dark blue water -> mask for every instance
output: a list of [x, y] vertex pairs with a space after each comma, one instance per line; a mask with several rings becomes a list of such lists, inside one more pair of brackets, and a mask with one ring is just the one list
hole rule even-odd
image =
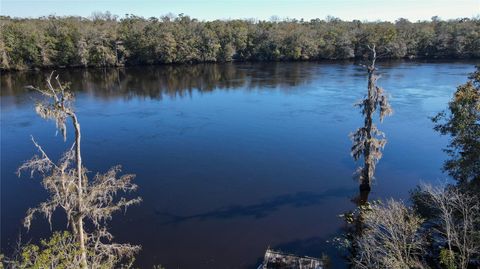
[[[60, 70], [61, 80], [71, 82], [71, 88], [76, 91], [76, 106], [83, 133], [83, 158], [91, 176], [116, 164], [122, 164], [124, 173], [135, 173], [143, 203], [115, 216], [110, 226], [116, 241], [143, 245], [143, 249], [137, 259], [139, 267], [147, 268], [160, 263], [168, 268], [254, 268], [267, 247], [310, 256], [330, 255], [337, 268], [343, 263], [333, 245], [328, 242], [342, 230], [342, 221], [337, 215], [353, 208], [352, 198], [358, 194], [358, 184], [352, 177], [357, 166], [351, 158], [349, 134], [363, 124], [362, 115], [352, 105], [366, 94], [366, 71], [350, 63], [271, 63], [267, 64], [244, 64], [173, 66], [111, 70]], [[448, 140], [434, 132], [429, 117], [445, 108], [457, 85], [466, 81], [467, 75], [474, 70], [474, 62], [445, 62], [441, 63], [393, 62], [378, 65], [383, 78], [378, 81], [390, 94], [394, 114], [377, 127], [386, 133], [388, 141], [379, 164], [370, 199], [393, 197], [407, 200], [409, 191], [422, 181], [427, 182], [445, 181], [447, 177], [440, 169], [446, 157], [442, 150]], [[67, 146], [59, 135], [55, 136], [55, 123], [42, 120], [34, 113], [33, 104], [37, 96], [24, 89], [25, 85], [44, 86], [45, 72], [1, 74], [1, 250], [9, 254], [21, 233], [23, 240], [48, 236], [50, 227], [43, 218], [36, 218], [30, 233], [21, 228], [21, 221], [27, 210], [47, 197], [38, 179], [15, 176], [16, 167], [36, 153], [29, 136], [35, 138], [51, 156], [57, 158]], [[53, 229], [64, 228], [62, 221], [56, 220]]]

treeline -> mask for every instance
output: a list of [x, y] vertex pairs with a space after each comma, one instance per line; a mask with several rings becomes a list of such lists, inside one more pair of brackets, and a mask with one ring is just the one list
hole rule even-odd
[[377, 22], [345, 21], [332, 17], [326, 19], [269, 21], [232, 20], [201, 21], [183, 15], [146, 18], [130, 15], [121, 18], [107, 13], [95, 13], [90, 18], [49, 16], [35, 19], [22, 19], [6, 17], [0, 17], [1, 28], [0, 49], [0, 68], [4, 70], [19, 70], [33, 68], [62, 67], [88, 67], [161, 64], [166, 63], [227, 62], [234, 61], [271, 61], [341, 59], [361, 58], [369, 52], [365, 45], [375, 43], [378, 49], [378, 55], [384, 58], [480, 58], [480, 18], [443, 21], [434, 16], [431, 21], [411, 22], [405, 19], [398, 19], [395, 23], [387, 22]]

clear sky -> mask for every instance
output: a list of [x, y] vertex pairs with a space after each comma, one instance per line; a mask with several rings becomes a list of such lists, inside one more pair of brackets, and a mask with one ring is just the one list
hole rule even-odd
[[169, 13], [178, 14], [182, 13], [202, 20], [249, 18], [260, 19], [270, 19], [273, 15], [282, 18], [291, 18], [302, 19], [323, 18], [330, 15], [346, 20], [384, 20], [393, 21], [401, 17], [414, 21], [419, 20], [427, 20], [436, 15], [443, 19], [470, 17], [478, 16], [480, 12], [480, 0], [345, 0], [212, 0], [86, 0], [0, 0], [0, 14], [16, 17], [36, 17], [48, 15], [77, 15], [87, 17], [96, 11], [109, 11], [113, 14], [123, 16], [128, 13], [146, 17], [158, 17]]

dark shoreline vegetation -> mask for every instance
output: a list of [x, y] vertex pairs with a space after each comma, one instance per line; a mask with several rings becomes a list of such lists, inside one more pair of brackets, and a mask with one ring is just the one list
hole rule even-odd
[[0, 40], [0, 70], [20, 70], [44, 68], [79, 67], [99, 67], [133, 65], [147, 65], [181, 63], [269, 61], [350, 60], [364, 58], [369, 52], [363, 44], [376, 44], [378, 49], [378, 58], [397, 59], [407, 58], [436, 59], [463, 59], [480, 57], [480, 18], [466, 18], [444, 21], [435, 16], [429, 21], [411, 22], [405, 19], [398, 19], [395, 23], [387, 22], [377, 22], [345, 21], [332, 17], [307, 21], [294, 19], [281, 21], [229, 20], [202, 21], [183, 15], [146, 18], [130, 15], [120, 18], [107, 12], [94, 14], [90, 18], [49, 16], [33, 19], [12, 18], [4, 16], [0, 17], [2, 28], [2, 36]]

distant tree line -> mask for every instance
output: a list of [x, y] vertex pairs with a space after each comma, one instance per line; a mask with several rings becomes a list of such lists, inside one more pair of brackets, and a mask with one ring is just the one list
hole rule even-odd
[[176, 63], [220, 62], [241, 61], [273, 61], [339, 59], [351, 59], [363, 57], [369, 53], [363, 44], [377, 44], [377, 48], [383, 48], [378, 52], [379, 58], [480, 58], [480, 18], [468, 18], [444, 21], [434, 16], [431, 21], [411, 22], [405, 19], [399, 19], [395, 22], [377, 22], [345, 21], [332, 17], [307, 21], [301, 20], [274, 20], [266, 21], [244, 20], [228, 20], [200, 21], [184, 15], [146, 18], [130, 15], [120, 18], [107, 12], [93, 14], [90, 18], [49, 16], [33, 19], [23, 19], [0, 16], [1, 29], [0, 48], [0, 68], [4, 70], [17, 70], [33, 68], [62, 67], [90, 67]]

